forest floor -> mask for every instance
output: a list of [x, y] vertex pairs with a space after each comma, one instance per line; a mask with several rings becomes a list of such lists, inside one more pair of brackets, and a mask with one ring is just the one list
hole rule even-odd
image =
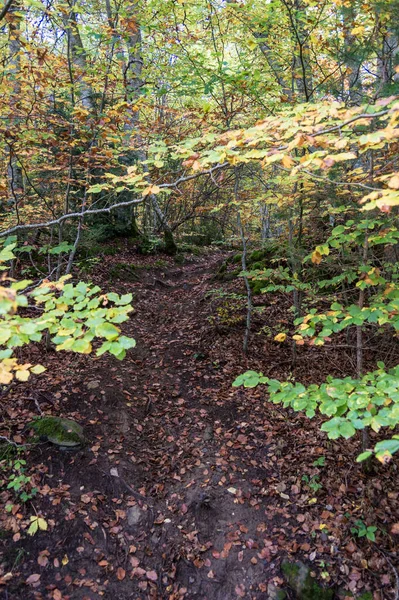
[[[122, 330], [137, 340], [137, 345], [121, 363], [109, 355], [98, 358], [32, 349], [30, 359], [45, 365], [49, 371], [30, 383], [17, 385], [4, 400], [0, 432], [17, 442], [26, 441], [25, 426], [39, 412], [73, 418], [84, 426], [89, 445], [76, 451], [64, 451], [45, 443], [29, 449], [24, 459], [39, 493], [25, 505], [4, 488], [0, 500], [15, 503], [11, 512], [0, 514], [2, 562], [0, 574], [0, 597], [5, 600], [190, 599], [272, 599], [274, 586], [287, 590], [287, 599], [296, 597], [283, 580], [281, 562], [286, 559], [303, 561], [326, 587], [345, 589], [340, 598], [371, 590], [373, 600], [394, 599], [397, 588], [395, 534], [399, 528], [397, 461], [366, 477], [354, 460], [360, 449], [358, 440], [331, 442], [319, 430], [319, 422], [266, 403], [262, 389], [246, 390], [231, 388], [235, 376], [252, 367], [281, 380], [292, 375], [305, 383], [322, 381], [329, 371], [341, 375], [352, 371], [351, 357], [340, 350], [302, 348], [293, 366], [291, 347], [261, 333], [264, 326], [287, 322], [289, 301], [269, 299], [265, 310], [256, 314], [248, 357], [242, 354], [244, 310], [240, 307], [236, 321], [223, 323], [223, 301], [207, 293], [221, 286], [226, 293], [243, 293], [242, 283], [218, 283], [212, 278], [225, 255], [218, 253], [189, 258], [181, 267], [171, 259], [140, 257], [127, 246], [116, 256], [106, 256], [89, 277], [105, 290], [134, 294], [135, 311]], [[139, 281], [109, 280], [116, 262], [138, 266]], [[357, 521], [377, 526], [377, 545], [351, 531]], [[31, 514], [44, 516], [50, 527], [31, 537], [25, 534]]]

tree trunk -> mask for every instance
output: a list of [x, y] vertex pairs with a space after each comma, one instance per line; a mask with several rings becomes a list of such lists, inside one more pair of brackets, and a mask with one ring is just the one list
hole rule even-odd
[[17, 107], [21, 94], [21, 84], [19, 79], [21, 74], [21, 66], [20, 62], [21, 48], [20, 36], [21, 34], [21, 22], [22, 18], [18, 13], [21, 9], [20, 3], [16, 2], [8, 8], [8, 19], [9, 41], [8, 45], [10, 69], [8, 73], [12, 89], [10, 100], [10, 113], [11, 113], [9, 134], [9, 142], [7, 146], [8, 154], [9, 158], [8, 163], [8, 182], [10, 197], [10, 202], [15, 205], [15, 209], [18, 216], [18, 204], [24, 192], [23, 170], [18, 160], [18, 142], [17, 138], [13, 139], [13, 128], [18, 126], [18, 121], [15, 117], [18, 110]]

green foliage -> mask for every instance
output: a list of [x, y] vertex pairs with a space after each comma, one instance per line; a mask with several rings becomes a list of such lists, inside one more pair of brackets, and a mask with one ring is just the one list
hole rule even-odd
[[323, 487], [321, 483], [320, 482], [320, 477], [317, 475], [313, 475], [310, 477], [306, 474], [302, 476], [302, 481], [306, 483], [306, 484], [312, 491], [316, 493], [317, 492]]
[[376, 541], [375, 532], [379, 529], [375, 526], [368, 526], [361, 520], [357, 520], [351, 528], [351, 532], [359, 538], [366, 537], [369, 541], [374, 542]]
[[[32, 485], [30, 476], [26, 475], [26, 461], [21, 458], [17, 458], [0, 461], [0, 469], [4, 475], [4, 479], [0, 480], [0, 485], [6, 487], [6, 489], [13, 491], [18, 502], [22, 502], [24, 503], [33, 498], [37, 493], [37, 488]], [[9, 512], [12, 508], [12, 504], [8, 504], [5, 509]]]
[[[92, 351], [92, 342], [96, 339], [105, 340], [96, 352], [98, 356], [108, 351], [119, 359], [123, 359], [128, 349], [134, 347], [135, 341], [122, 335], [119, 325], [129, 318], [129, 314], [133, 309], [131, 305], [132, 295], [128, 294], [121, 296], [115, 293], [101, 294], [100, 288], [81, 282], [74, 284], [67, 282], [72, 276], [65, 276], [55, 283], [45, 280], [38, 286], [24, 294], [20, 292], [26, 290], [32, 282], [7, 279], [9, 287], [0, 287], [0, 384], [9, 384], [15, 378], [20, 381], [26, 381], [31, 373], [40, 374], [45, 370], [41, 365], [20, 364], [14, 354], [15, 349], [34, 342], [40, 342], [45, 332], [51, 335], [51, 340], [56, 346], [57, 351], [62, 350], [88, 354]], [[13, 258], [13, 245], [4, 248], [0, 253], [0, 263]], [[28, 315], [20, 311], [32, 301], [36, 310], [34, 315]]]
[[[303, 411], [309, 418], [313, 418], [318, 411], [322, 416], [332, 417], [320, 427], [331, 439], [350, 438], [358, 431], [369, 427], [378, 433], [383, 427], [392, 429], [399, 424], [399, 366], [387, 371], [381, 362], [378, 370], [367, 374], [360, 379], [353, 379], [349, 377], [342, 379], [328, 378], [326, 382], [320, 386], [314, 384], [307, 387], [299, 383], [283, 382], [271, 379], [254, 371], [248, 371], [236, 378], [232, 386], [253, 388], [260, 384], [267, 384], [271, 403], [290, 407], [296, 411]], [[388, 461], [399, 448], [399, 436], [394, 436], [392, 440], [386, 440], [377, 444], [374, 450], [378, 459], [383, 462]], [[363, 460], [372, 454], [360, 455], [359, 460]]]

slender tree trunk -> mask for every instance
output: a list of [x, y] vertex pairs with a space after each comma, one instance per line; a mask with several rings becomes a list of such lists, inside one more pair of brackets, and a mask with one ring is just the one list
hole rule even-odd
[[8, 22], [9, 40], [8, 44], [9, 58], [9, 77], [12, 88], [10, 100], [10, 114], [11, 112], [8, 149], [8, 182], [11, 202], [15, 205], [15, 209], [18, 217], [19, 202], [24, 192], [23, 170], [18, 160], [18, 139], [13, 137], [14, 129], [18, 131], [17, 107], [21, 94], [21, 85], [20, 81], [21, 71], [21, 44], [20, 40], [21, 32], [21, 18], [20, 14], [21, 9], [20, 2], [16, 1], [8, 7]]
[[[248, 346], [251, 327], [252, 309], [252, 294], [248, 278], [244, 275], [244, 280], [247, 293], [247, 308], [246, 325], [243, 343], [243, 351], [245, 355], [248, 353]], [[247, 243], [242, 223], [240, 210], [238, 208], [237, 213], [237, 223], [242, 245], [242, 269], [245, 273], [247, 269]], [[235, 169], [235, 182], [234, 191], [235, 201], [238, 202], [239, 196], [239, 176], [237, 166]]]
[[[363, 372], [363, 330], [361, 325], [356, 326], [356, 374], [358, 379], [361, 379]], [[362, 430], [362, 450], [366, 451], [369, 445], [369, 436], [368, 431], [366, 428]], [[363, 247], [362, 256], [363, 265], [367, 263], [368, 255], [368, 235], [366, 231], [366, 236]], [[364, 307], [365, 297], [365, 290], [361, 289], [359, 292], [358, 305], [361, 310]]]
[[352, 34], [355, 24], [357, 15], [354, 4], [342, 5], [342, 11], [344, 38], [344, 59], [346, 67], [346, 84], [347, 88], [346, 93], [348, 104], [353, 105], [360, 104], [363, 97], [363, 93], [361, 75], [362, 57], [358, 56], [357, 40], [356, 35]]

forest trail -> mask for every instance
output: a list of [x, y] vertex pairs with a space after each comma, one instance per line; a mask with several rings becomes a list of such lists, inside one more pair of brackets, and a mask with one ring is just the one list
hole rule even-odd
[[[206, 294], [214, 285], [211, 280], [221, 256], [216, 255], [179, 268], [175, 267], [155, 278], [149, 275], [147, 285], [137, 284], [136, 316], [129, 323], [127, 334], [137, 338], [137, 348], [121, 363], [115, 378], [123, 382], [123, 390], [106, 385], [106, 398], [119, 396], [121, 401], [115, 409], [115, 421], [104, 436], [108, 439], [115, 438], [115, 423], [119, 424], [123, 437], [122, 454], [130, 454], [130, 460], [118, 460], [118, 473], [132, 488], [144, 487], [149, 507], [145, 518], [132, 532], [134, 545], [138, 533], [141, 548], [150, 546], [153, 556], [140, 563], [145, 569], [158, 571], [157, 595], [168, 598], [173, 589], [179, 598], [185, 592], [187, 598], [215, 598], [262, 597], [267, 588], [267, 581], [275, 574], [271, 565], [273, 546], [266, 533], [268, 528], [262, 498], [267, 457], [265, 432], [253, 433], [250, 414], [241, 393], [231, 389], [232, 375], [226, 378], [228, 360], [212, 360], [213, 341], [206, 318]], [[124, 389], [132, 395], [130, 406], [121, 400]]]
[[[56, 535], [41, 534], [26, 544], [28, 558], [21, 566], [21, 579], [10, 584], [10, 597], [27, 600], [25, 579], [38, 569], [37, 562], [44, 551], [49, 559], [41, 575], [40, 589], [58, 589], [73, 600], [149, 598], [196, 598], [205, 599], [264, 598], [268, 584], [279, 572], [274, 558], [279, 549], [271, 537], [272, 530], [267, 513], [270, 492], [280, 476], [268, 460], [268, 448], [272, 436], [270, 424], [260, 416], [262, 401], [253, 394], [252, 398], [230, 387], [234, 377], [245, 365], [236, 365], [242, 337], [237, 348], [229, 341], [221, 356], [220, 341], [207, 320], [207, 293], [214, 285], [212, 275], [222, 257], [216, 254], [179, 267], [146, 272], [140, 283], [117, 283], [117, 291], [134, 293], [135, 314], [123, 327], [125, 333], [137, 339], [137, 345], [121, 363], [109, 355], [93, 361], [83, 356], [57, 355], [48, 359], [59, 361], [59, 379], [52, 391], [36, 391], [43, 412], [67, 415], [84, 424], [90, 447], [74, 453], [62, 452], [46, 445], [32, 451], [32, 458], [42, 464], [41, 481], [46, 493], [47, 516], [52, 515]], [[33, 590], [29, 598], [48, 597]], [[108, 276], [108, 265], [102, 265], [102, 278]]]
[[[235, 377], [248, 368], [262, 369], [266, 373], [286, 377], [287, 350], [276, 344], [265, 345], [254, 335], [248, 360], [242, 355], [242, 324], [222, 331], [208, 320], [212, 310], [209, 292], [220, 285], [212, 279], [224, 255], [215, 254], [192, 259], [180, 267], [173, 262], [139, 258], [133, 253], [105, 259], [92, 278], [104, 288], [114, 265], [123, 260], [135, 264], [141, 280], [114, 282], [117, 293], [133, 293], [135, 311], [122, 332], [137, 339], [137, 345], [121, 363], [108, 354], [96, 359], [82, 355], [49, 353], [43, 362], [53, 372], [51, 388], [48, 379], [39, 380], [36, 391], [26, 386], [26, 399], [17, 396], [12, 417], [22, 424], [37, 415], [37, 405], [44, 413], [72, 417], [84, 426], [89, 445], [76, 452], [64, 452], [46, 443], [32, 448], [27, 459], [35, 469], [38, 494], [34, 500], [35, 509], [46, 516], [50, 529], [15, 544], [4, 553], [15, 574], [6, 587], [5, 600], [126, 600], [131, 599], [274, 600], [273, 587], [287, 589], [281, 574], [281, 562], [288, 557], [311, 562], [316, 574], [326, 565], [335, 570], [335, 580], [360, 586], [360, 569], [346, 558], [364, 556], [351, 541], [345, 510], [359, 501], [366, 491], [360, 473], [351, 472], [350, 447], [346, 456], [301, 414], [289, 415], [265, 401], [262, 390], [241, 390], [230, 386]], [[381, 516], [386, 508], [372, 482], [369, 488], [371, 510]], [[395, 494], [394, 485], [387, 477], [385, 482], [387, 494]], [[277, 320], [276, 307], [272, 304], [267, 318]], [[32, 574], [40, 575], [38, 582], [26, 586]], [[387, 572], [383, 557], [375, 568]], [[344, 471], [346, 484], [336, 474]], [[307, 357], [302, 368], [312, 364]]]

